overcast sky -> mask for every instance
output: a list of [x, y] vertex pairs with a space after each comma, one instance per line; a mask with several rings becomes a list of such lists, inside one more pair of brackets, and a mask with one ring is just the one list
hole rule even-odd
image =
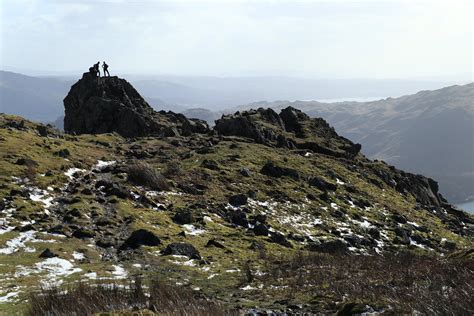
[[53, 71], [73, 71], [84, 70], [98, 60], [106, 60], [113, 72], [145, 74], [175, 74], [231, 76], [254, 75], [276, 75], [330, 78], [450, 78], [472, 76], [473, 57], [473, 1], [448, 0], [444, 1], [393, 0], [355, 1], [333, 0], [329, 1], [291, 0], [218, 1], [86, 0], [0, 0], [1, 15], [0, 60], [1, 69]]

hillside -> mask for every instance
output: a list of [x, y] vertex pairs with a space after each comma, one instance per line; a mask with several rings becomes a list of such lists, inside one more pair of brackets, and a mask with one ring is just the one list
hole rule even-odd
[[286, 101], [253, 103], [242, 108], [249, 108], [257, 106], [270, 107], [280, 109], [290, 106], [303, 110], [312, 117], [323, 117], [343, 135], [363, 145], [363, 153], [373, 159], [379, 159], [403, 169], [413, 172], [427, 175], [439, 181], [441, 190], [450, 202], [460, 202], [474, 198], [474, 103], [474, 83], [462, 86], [453, 86], [431, 91], [422, 91], [412, 95], [369, 102], [354, 102], [322, 103], [314, 101], [302, 101], [290, 102]]
[[26, 76], [12, 72], [0, 71], [0, 113], [6, 113], [18, 115], [25, 117], [29, 119], [44, 122], [50, 122], [54, 120], [63, 113], [61, 105], [65, 94], [72, 83], [64, 80]]
[[[79, 280], [86, 282], [123, 282], [135, 275], [182, 287], [181, 292], [191, 291], [199, 300], [205, 299], [233, 311], [248, 312], [265, 310], [330, 314], [336, 312], [392, 310], [396, 314], [424, 310], [423, 304], [404, 297], [418, 291], [418, 296], [430, 301], [430, 308], [451, 309], [444, 298], [433, 294], [448, 286], [445, 279], [427, 288], [424, 284], [432, 272], [423, 270], [424, 266], [439, 270], [440, 279], [447, 276], [457, 284], [449, 298], [460, 311], [466, 311], [466, 287], [471, 286], [474, 218], [448, 204], [439, 193], [436, 181], [404, 172], [379, 161], [371, 161], [360, 153], [361, 146], [341, 136], [323, 119], [312, 119], [302, 112], [290, 107], [278, 112], [264, 108], [223, 116], [212, 130], [200, 121], [169, 112], [155, 112], [128, 82], [117, 77], [98, 79], [85, 74], [72, 88], [65, 99], [67, 134], [16, 116], [0, 115], [0, 312], [28, 311], [27, 296], [41, 285], [60, 285]], [[42, 312], [66, 299], [79, 300], [52, 293], [57, 302], [50, 306], [40, 296], [29, 301], [42, 306]], [[121, 309], [144, 308], [159, 311], [159, 307], [121, 299]], [[399, 281], [400, 268], [414, 264], [412, 277]], [[378, 283], [378, 290], [365, 293], [351, 286], [363, 279], [364, 289]], [[407, 252], [410, 259], [396, 254]], [[393, 279], [381, 277], [391, 273]]]

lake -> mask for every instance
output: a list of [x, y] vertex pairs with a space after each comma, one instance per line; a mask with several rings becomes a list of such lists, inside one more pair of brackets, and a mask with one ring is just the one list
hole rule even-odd
[[472, 214], [474, 214], [474, 201], [470, 201], [465, 203], [457, 204], [458, 207]]

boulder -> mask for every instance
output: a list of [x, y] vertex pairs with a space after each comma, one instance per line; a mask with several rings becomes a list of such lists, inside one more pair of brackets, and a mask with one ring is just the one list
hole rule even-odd
[[72, 236], [79, 239], [94, 238], [96, 234], [95, 233], [94, 231], [84, 228], [79, 228], [73, 232]]
[[48, 248], [46, 248], [39, 256], [39, 258], [50, 258], [57, 257], [58, 255], [54, 253]]
[[160, 239], [153, 233], [147, 230], [143, 229], [138, 229], [131, 234], [120, 247], [119, 250], [136, 249], [143, 245], [146, 246], [158, 246], [160, 243]]
[[227, 215], [229, 222], [231, 222], [233, 224], [247, 228], [249, 224], [246, 213], [241, 210], [238, 210], [234, 211], [229, 211]]
[[186, 224], [190, 224], [195, 222], [195, 217], [193, 211], [192, 211], [188, 209], [178, 209], [174, 216], [173, 217], [173, 221], [176, 223], [181, 225]]
[[242, 194], [236, 194], [238, 195], [234, 195], [229, 198], [229, 203], [234, 206], [237, 207], [241, 206], [246, 204], [248, 199], [246, 195]]
[[269, 232], [269, 231], [268, 227], [265, 224], [259, 223], [254, 226], [253, 231], [254, 232], [256, 236], [268, 236]]
[[239, 171], [242, 176], [247, 177], [251, 177], [252, 173], [248, 168], [241, 168], [240, 171]]
[[188, 243], [171, 243], [162, 251], [162, 255], [178, 255], [185, 256], [191, 259], [196, 259], [200, 261], [201, 257], [198, 250], [192, 245]]

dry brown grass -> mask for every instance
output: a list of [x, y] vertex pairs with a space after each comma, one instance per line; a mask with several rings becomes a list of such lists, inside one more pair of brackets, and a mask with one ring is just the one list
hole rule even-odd
[[91, 315], [97, 313], [115, 312], [148, 311], [167, 316], [187, 315], [192, 316], [217, 315], [238, 315], [225, 309], [221, 304], [197, 296], [192, 290], [174, 286], [155, 280], [144, 286], [141, 279], [137, 278], [126, 286], [115, 284], [97, 284], [93, 285], [84, 283], [75, 284], [66, 289], [56, 287], [42, 290], [30, 295], [28, 315], [46, 315], [50, 316], [75, 315]]
[[287, 286], [287, 297], [291, 298], [300, 297], [306, 295], [332, 298], [332, 302], [355, 302], [367, 304], [375, 304], [386, 309], [390, 309], [396, 313], [412, 313], [416, 311], [424, 315], [474, 315], [474, 260], [468, 258], [460, 259], [415, 255], [408, 253], [391, 254], [380, 256], [334, 256], [309, 253], [297, 253], [291, 258], [269, 258], [266, 265], [267, 274], [258, 278], [267, 286], [278, 284]]
[[158, 172], [152, 167], [146, 163], [138, 161], [131, 163], [127, 168], [128, 179], [132, 182], [137, 185], [141, 185], [150, 188], [148, 189], [163, 191], [169, 190], [169, 185], [165, 177]]

